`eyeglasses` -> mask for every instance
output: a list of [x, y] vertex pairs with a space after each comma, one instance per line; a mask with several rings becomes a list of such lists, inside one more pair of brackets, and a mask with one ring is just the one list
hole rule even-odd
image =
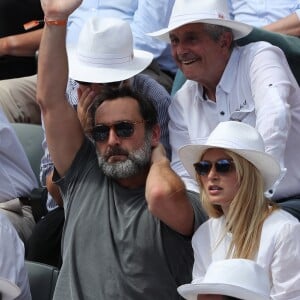
[[213, 162], [202, 160], [204, 161], [200, 161], [194, 164], [195, 171], [196, 171], [198, 175], [203, 176], [207, 176], [208, 174], [211, 170], [213, 165], [214, 165], [215, 171], [218, 173], [225, 174], [229, 172], [234, 169], [234, 163], [232, 159], [220, 159], [219, 161]]
[[[102, 87], [118, 88], [122, 87], [122, 86], [124, 82], [125, 81], [115, 81], [117, 82], [101, 83], [95, 83], [96, 84]], [[90, 86], [94, 83], [89, 82], [80, 81], [76, 80], [77, 83], [84, 86]]]
[[135, 128], [135, 125], [144, 123], [147, 121], [144, 120], [140, 121], [134, 121], [136, 122], [130, 121], [119, 121], [114, 123], [110, 125], [104, 124], [99, 124], [95, 126], [92, 130], [92, 136], [95, 141], [99, 142], [103, 142], [107, 140], [109, 136], [110, 130], [112, 128], [118, 137], [123, 138], [128, 138], [132, 136], [134, 132]]

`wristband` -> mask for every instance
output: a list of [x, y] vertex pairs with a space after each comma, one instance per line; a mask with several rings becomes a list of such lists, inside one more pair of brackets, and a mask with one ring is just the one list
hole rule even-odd
[[48, 25], [61, 26], [66, 26], [67, 24], [67, 19], [61, 20], [53, 20], [47, 19], [45, 16], [44, 21], [44, 23]]
[[67, 24], [67, 20], [49, 20], [45, 18], [44, 20], [33, 20], [28, 22], [24, 24], [23, 25], [23, 26], [26, 31], [36, 27], [43, 24], [58, 26], [66, 26]]

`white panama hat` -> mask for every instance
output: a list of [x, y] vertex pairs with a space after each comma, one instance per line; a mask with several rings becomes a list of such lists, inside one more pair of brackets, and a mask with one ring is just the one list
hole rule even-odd
[[2, 297], [2, 300], [12, 300], [16, 298], [20, 295], [21, 291], [19, 287], [10, 281], [2, 277], [0, 277], [0, 293]]
[[169, 37], [169, 32], [184, 25], [192, 23], [205, 23], [223, 26], [228, 27], [232, 29], [235, 40], [243, 37], [247, 35], [252, 31], [253, 27], [247, 24], [231, 20], [230, 19], [226, 0], [204, 0], [200, 1], [194, 0], [176, 0], [173, 7], [169, 22], [168, 27], [155, 32], [149, 33], [148, 35], [156, 37], [166, 42], [170, 42]]
[[270, 284], [267, 271], [255, 262], [247, 259], [227, 259], [214, 262], [210, 264], [202, 281], [198, 282], [196, 278], [194, 281], [196, 283], [186, 284], [178, 287], [179, 294], [188, 300], [197, 300], [197, 295], [205, 294], [224, 295], [234, 297], [245, 300], [270, 300]]
[[133, 49], [133, 38], [130, 26], [127, 21], [116, 18], [101, 18], [93, 15], [84, 25], [79, 36], [77, 46], [68, 48], [69, 77], [75, 80], [94, 83], [105, 83], [125, 80], [130, 78], [144, 70], [152, 61], [153, 55], [149, 52]]
[[253, 164], [260, 172], [264, 180], [265, 191], [268, 191], [279, 177], [281, 172], [279, 164], [271, 155], [266, 153], [265, 150], [264, 142], [261, 136], [255, 128], [245, 123], [236, 121], [226, 121], [224, 122], [220, 122], [217, 126], [211, 133], [205, 143], [201, 145], [197, 144], [186, 145], [179, 149], [179, 156], [184, 166], [192, 178], [196, 179], [196, 173], [193, 164], [199, 161], [206, 150], [210, 148], [220, 148], [227, 149], [241, 156]]

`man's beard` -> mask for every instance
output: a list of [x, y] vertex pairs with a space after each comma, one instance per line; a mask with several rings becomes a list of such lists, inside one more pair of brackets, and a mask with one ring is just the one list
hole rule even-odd
[[[130, 152], [129, 153], [125, 150], [118, 146], [111, 147], [108, 152], [101, 156], [97, 150], [98, 163], [99, 165], [105, 175], [114, 179], [122, 179], [129, 178], [138, 174], [147, 167], [149, 166], [152, 152], [151, 140], [152, 136], [152, 131], [146, 131], [144, 144], [138, 149]], [[126, 155], [127, 159], [124, 161], [110, 163], [107, 161], [111, 155]]]

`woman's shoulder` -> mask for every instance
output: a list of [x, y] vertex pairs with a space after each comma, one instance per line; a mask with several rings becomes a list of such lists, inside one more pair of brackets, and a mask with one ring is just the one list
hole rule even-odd
[[287, 212], [281, 209], [278, 209], [273, 212], [265, 221], [262, 229], [270, 234], [273, 230], [275, 234], [278, 234], [283, 231], [292, 231], [297, 230], [295, 231], [300, 231], [300, 224], [297, 218], [294, 217], [294, 216]]

